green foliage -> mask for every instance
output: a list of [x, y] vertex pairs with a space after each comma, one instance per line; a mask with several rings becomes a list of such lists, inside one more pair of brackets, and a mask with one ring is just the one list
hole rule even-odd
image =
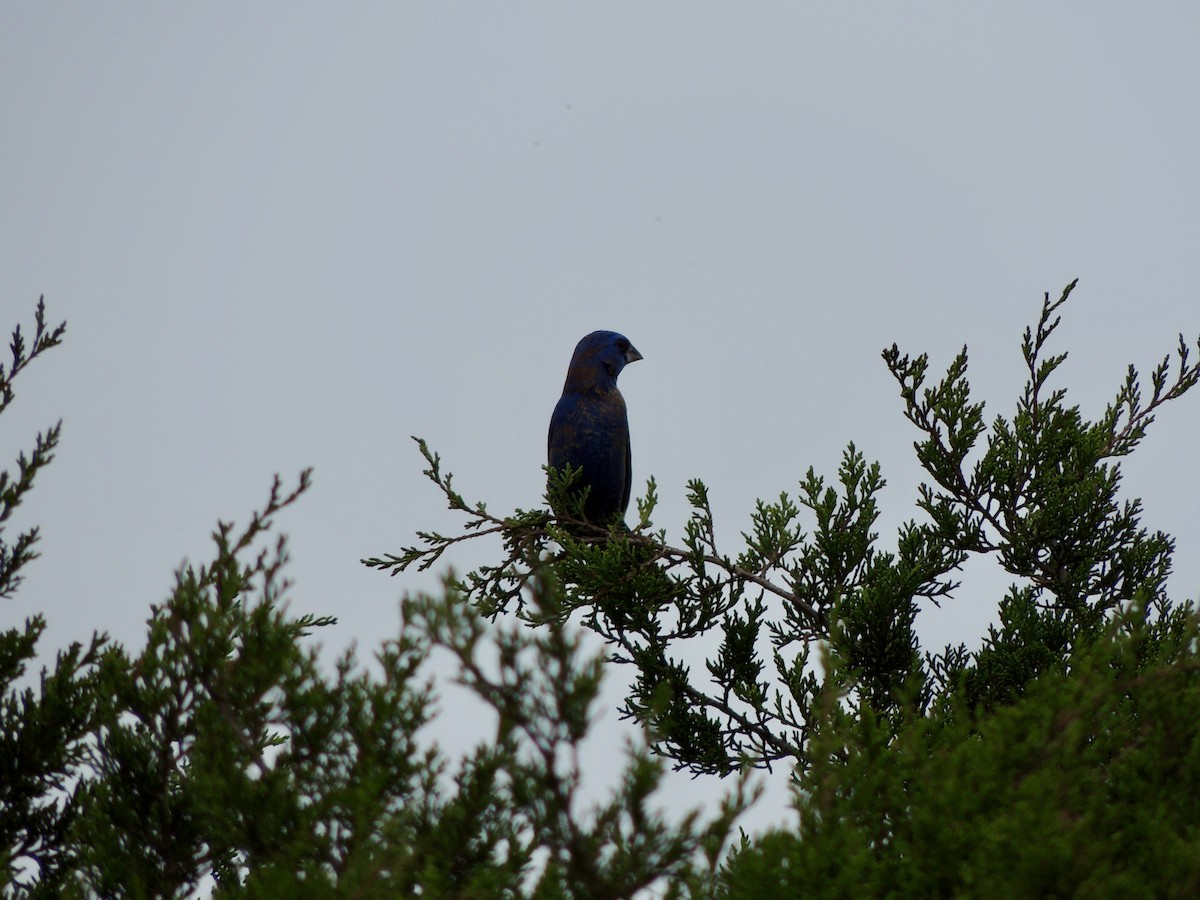
[[[719, 542], [705, 484], [687, 484], [690, 513], [675, 544], [653, 522], [659, 493], [651, 478], [632, 530], [589, 525], [571, 487], [579, 471], [548, 472], [547, 506], [499, 517], [458, 493], [437, 454], [420, 440], [427, 475], [466, 522], [459, 533], [418, 532], [418, 544], [363, 562], [391, 574], [434, 566], [457, 544], [485, 535], [501, 540], [501, 558], [462, 576], [447, 575], [441, 595], [406, 597], [401, 630], [362, 664], [352, 652], [324, 664], [310, 637], [334, 620], [288, 610], [285, 543], [273, 523], [309, 486], [309, 472], [288, 492], [277, 479], [264, 508], [242, 528], [220, 523], [208, 563], [180, 568], [168, 602], [151, 608], [146, 647], [135, 654], [101, 636], [63, 651], [36, 684], [23, 683], [44, 626], [38, 617], [0, 635], [0, 884], [10, 896], [232, 896], [621, 897], [900, 896], [1195, 896], [1200, 886], [1200, 617], [1166, 595], [1173, 539], [1143, 527], [1140, 503], [1120, 497], [1120, 458], [1134, 451], [1160, 408], [1200, 381], [1186, 343], [1153, 370], [1146, 393], [1133, 367], [1104, 414], [1092, 422], [1054, 384], [1066, 355], [1047, 350], [1074, 284], [1041, 312], [1021, 344], [1029, 379], [1013, 413], [988, 419], [969, 388], [966, 349], [930, 384], [928, 357], [885, 350], [927, 479], [916, 498], [917, 516], [884, 545], [876, 531], [883, 474], [850, 443], [831, 478], [809, 469], [795, 491], [756, 504], [738, 549]], [[1013, 580], [979, 649], [922, 650], [916, 626], [925, 604], [961, 602], [958, 569], [975, 556], [992, 557]], [[589, 808], [578, 758], [596, 717], [601, 680], [611, 662], [630, 674], [620, 714], [643, 725], [648, 744], [631, 746], [617, 787]], [[421, 731], [440, 711], [428, 664], [445, 654], [494, 721], [492, 737], [458, 760], [425, 741]], [[35, 553], [36, 528], [5, 544], [2, 529], [60, 439], [55, 425], [0, 483], [0, 595], [9, 596]], [[779, 765], [792, 772], [800, 829], [746, 836], [727, 853], [732, 825], [751, 799], [749, 771]], [[664, 818], [653, 799], [667, 764], [700, 776], [736, 776], [735, 788], [707, 822], [698, 813]], [[0, 412], [12, 400], [11, 379], [64, 333], [46, 328], [41, 303], [29, 352], [17, 330], [9, 373], [0, 368]], [[583, 653], [581, 628], [605, 643], [604, 657]]]
[[923, 717], [891, 738], [874, 717], [831, 712], [812, 742], [831, 762], [813, 768], [799, 799], [800, 833], [774, 831], [740, 847], [723, 873], [725, 897], [775, 896], [801, 885], [819, 885], [821, 897], [991, 897], [1002, 896], [1193, 897], [1200, 889], [1200, 626], [1194, 615], [1172, 630], [1151, 625], [1140, 601], [1112, 617], [1093, 641], [1072, 657], [1070, 671], [1054, 671], [1031, 683], [1019, 700], [976, 720], [964, 694], [955, 698], [961, 715]]
[[[33, 549], [38, 539], [37, 527], [22, 533], [10, 544], [3, 538], [5, 525], [32, 485], [38, 471], [51, 461], [60, 436], [61, 426], [60, 422], [36, 436], [35, 445], [28, 457], [22, 452], [17, 459], [18, 475], [14, 480], [7, 471], [0, 472], [0, 598], [10, 597], [21, 582], [20, 570], [37, 556]], [[36, 309], [34, 339], [28, 348], [19, 325], [14, 329], [10, 344], [11, 362], [6, 373], [4, 365], [0, 363], [0, 415], [14, 399], [13, 381], [34, 359], [61, 342], [66, 326], [63, 322], [51, 331], [47, 328], [45, 320], [44, 298], [40, 298]]]
[[[283, 600], [284, 542], [254, 553], [276, 515], [295, 500], [309, 484], [306, 472], [295, 490], [284, 497], [277, 481], [266, 506], [237, 537], [227, 524], [215, 533], [216, 554], [210, 565], [180, 570], [169, 602], [151, 612], [148, 646], [136, 659], [117, 649], [104, 667], [97, 690], [115, 699], [92, 742], [73, 798], [80, 812], [64, 837], [66, 862], [54, 873], [43, 871], [36, 890], [54, 895], [188, 897], [212, 880], [217, 896], [378, 896], [489, 897], [500, 896], [623, 897], [663, 877], [687, 881], [701, 861], [711, 876], [730, 825], [747, 801], [735, 796], [714, 821], [701, 825], [696, 814], [672, 826], [648, 805], [662, 772], [643, 752], [632, 752], [622, 783], [607, 804], [587, 812], [577, 798], [581, 775], [574, 758], [592, 723], [601, 672], [599, 659], [582, 660], [578, 642], [560, 625], [535, 634], [525, 629], [491, 633], [453, 595], [411, 598], [404, 605], [406, 629], [376, 654], [373, 674], [346, 653], [329, 676], [302, 638], [333, 619], [289, 615]], [[433, 687], [420, 676], [433, 648], [449, 649], [460, 662], [461, 679], [497, 716], [496, 736], [455, 765], [436, 748], [424, 746], [418, 733], [436, 712]], [[553, 590], [540, 582], [530, 586], [530, 604], [553, 606]], [[487, 657], [498, 650], [498, 668], [489, 675]]]
[[[1148, 612], [1169, 621], [1173, 610], [1164, 590], [1174, 543], [1163, 532], [1150, 533], [1140, 526], [1140, 502], [1119, 500], [1120, 471], [1116, 459], [1133, 451], [1161, 404], [1179, 397], [1200, 380], [1200, 366], [1189, 364], [1189, 348], [1180, 337], [1176, 378], [1170, 383], [1170, 356], [1151, 373], [1152, 397], [1143, 407], [1136, 369], [1130, 367], [1124, 384], [1100, 421], [1086, 422], [1078, 408], [1065, 406], [1066, 389], [1048, 390], [1048, 382], [1067, 357], [1065, 352], [1045, 358], [1045, 344], [1061, 322], [1056, 313], [1076, 286], [1073, 281], [1054, 303], [1047, 294], [1036, 330], [1027, 329], [1021, 346], [1029, 377], [1013, 418], [996, 417], [982, 457], [970, 468], [966, 459], [984, 432], [982, 403], [970, 403], [965, 348], [938, 386], [924, 389], [927, 356], [911, 360], [893, 347], [883, 356], [900, 385], [907, 415], [924, 437], [915, 444], [918, 457], [936, 486], [923, 486], [919, 505], [963, 551], [993, 554], [1007, 572], [1020, 579], [1000, 603], [1001, 628], [991, 630], [966, 682], [973, 701], [991, 705], [1017, 697], [1030, 679], [1065, 662], [1074, 646], [1089, 641], [1114, 609], [1144, 592]], [[941, 662], [962, 665], [961, 654], [948, 649]]]
[[[930, 360], [887, 349], [882, 356], [899, 385], [906, 417], [920, 430], [916, 453], [929, 478], [916, 501], [924, 519], [902, 525], [893, 550], [882, 550], [874, 528], [883, 477], [850, 443], [832, 484], [810, 469], [796, 494], [757, 504], [737, 555], [719, 549], [705, 485], [693, 480], [687, 487], [692, 510], [678, 547], [651, 523], [658, 489], [651, 479], [632, 533], [592, 527], [570, 511], [566, 488], [576, 473], [549, 472], [547, 500], [558, 516], [519, 511], [502, 519], [455, 493], [437, 455], [419, 441], [429, 476], [468, 521], [461, 535], [420, 534], [423, 545], [363, 562], [395, 574], [413, 565], [427, 566], [454, 543], [483, 533], [503, 536], [505, 560], [466, 575], [457, 585], [485, 616], [510, 612], [537, 623], [521, 603], [520, 585], [543, 565], [563, 587], [563, 609], [610, 644], [613, 661], [635, 667], [623, 714], [646, 725], [655, 737], [654, 751], [696, 774], [728, 774], [745, 763], [768, 768], [780, 760], [804, 770], [814, 761], [806, 746], [831, 693], [877, 714], [890, 736], [953, 690], [966, 692], [966, 710], [1013, 701], [1041, 673], [1063, 670], [1076, 650], [1092, 641], [1119, 607], [1141, 596], [1150, 628], [1174, 628], [1191, 610], [1174, 606], [1164, 593], [1173, 541], [1140, 526], [1141, 504], [1119, 499], [1119, 458], [1134, 450], [1160, 406], [1183, 395], [1200, 377], [1181, 338], [1174, 380], [1169, 356], [1151, 373], [1151, 396], [1145, 403], [1134, 368], [1102, 417], [1093, 423], [1066, 402], [1066, 390], [1049, 386], [1067, 354], [1047, 355], [1047, 343], [1060, 324], [1059, 310], [1076, 286], [1072, 283], [1055, 302], [1047, 296], [1036, 328], [1026, 330], [1021, 348], [1029, 377], [1015, 414], [985, 424], [984, 403], [971, 400], [965, 348], [936, 385], [926, 385]], [[1000, 621], [975, 654], [960, 646], [923, 654], [915, 630], [921, 601], [955, 602], [959, 585], [952, 577], [968, 557], [990, 555], [1017, 580], [999, 603]], [[705, 635], [720, 642], [701, 673], [689, 662], [686, 648]], [[813, 648], [828, 646], [827, 678], [817, 679]]]
[[[936, 383], [928, 383], [929, 359], [890, 348], [882, 355], [899, 386], [905, 415], [920, 433], [914, 449], [928, 477], [916, 500], [921, 518], [902, 525], [891, 549], [882, 549], [875, 528], [882, 477], [850, 444], [831, 483], [810, 469], [795, 493], [757, 504], [737, 555], [719, 550], [704, 484], [687, 485], [692, 512], [676, 547], [651, 522], [658, 491], [652, 480], [629, 535], [589, 528], [568, 511], [544, 524], [526, 512], [502, 519], [470, 506], [471, 528], [503, 534], [508, 557], [492, 569], [518, 584], [524, 572], [544, 567], [563, 585], [563, 608], [609, 643], [612, 661], [634, 667], [623, 714], [648, 726], [656, 753], [697, 774], [726, 774], [744, 766], [792, 765], [802, 829], [744, 838], [716, 889], [721, 896], [1193, 896], [1197, 890], [1200, 718], [1197, 707], [1198, 616], [1192, 603], [1175, 604], [1165, 593], [1174, 541], [1143, 526], [1140, 502], [1121, 498], [1120, 459], [1135, 450], [1161, 406], [1196, 386], [1200, 373], [1184, 341], [1152, 371], [1146, 393], [1133, 366], [1102, 416], [1090, 421], [1054, 382], [1067, 355], [1047, 350], [1074, 282], [1054, 301], [1047, 295], [1038, 321], [1021, 342], [1029, 379], [1012, 415], [986, 419], [983, 404], [971, 397], [965, 348]], [[924, 601], [953, 604], [964, 594], [953, 576], [969, 558], [993, 557], [1014, 581], [997, 603], [999, 620], [974, 652], [962, 644], [931, 654], [920, 649], [915, 625]], [[471, 573], [459, 588], [487, 616], [510, 612], [537, 624], [517, 594], [500, 595]], [[442, 551], [450, 539], [425, 536], [426, 546], [363, 562], [394, 573]], [[720, 643], [701, 672], [687, 662], [686, 646], [707, 635]], [[548, 501], [557, 511], [569, 473], [548, 472]]]
[[[43, 671], [37, 688], [14, 689], [36, 654], [36, 645], [46, 623], [37, 615], [18, 627], [0, 632], [0, 684], [5, 690], [0, 706], [0, 879], [21, 860], [36, 858], [45, 871], [56, 871], [62, 864], [63, 838], [75, 819], [77, 810], [70, 788], [84, 757], [86, 738], [100, 718], [106, 701], [97, 687], [96, 670], [105, 654], [106, 638], [96, 635], [86, 650], [76, 643], [58, 654], [53, 671]], [[22, 569], [38, 556], [34, 549], [39, 537], [36, 526], [21, 533], [10, 544], [4, 534], [10, 518], [30, 490], [39, 471], [52, 460], [62, 427], [60, 422], [37, 436], [32, 452], [18, 456], [16, 478], [0, 471], [0, 597], [10, 597], [22, 581]], [[46, 326], [44, 303], [38, 300], [33, 341], [28, 346], [18, 325], [10, 341], [11, 365], [0, 365], [0, 414], [14, 399], [13, 381], [37, 357], [61, 342], [66, 323], [51, 329]]]
[[[578, 756], [595, 718], [603, 662], [581, 652], [578, 633], [564, 624], [554, 585], [537, 575], [525, 580], [522, 602], [548, 624], [542, 630], [486, 628], [450, 585], [442, 596], [406, 599], [403, 629], [363, 666], [351, 651], [327, 666], [307, 637], [334, 619], [288, 611], [285, 541], [272, 533], [275, 521], [310, 485], [307, 470], [290, 492], [276, 479], [265, 507], [242, 528], [220, 523], [209, 563], [179, 569], [168, 602], [151, 607], [146, 647], [136, 655], [98, 635], [87, 650], [71, 646], [35, 687], [17, 688], [44, 626], [39, 618], [0, 636], [0, 672], [5, 695], [0, 711], [0, 887], [9, 895], [59, 897], [342, 897], [627, 897], [652, 884], [673, 896], [695, 896], [713, 883], [733, 821], [750, 801], [743, 782], [711, 819], [693, 813], [669, 822], [653, 803], [664, 768], [641, 747], [631, 746], [621, 780], [605, 801], [585, 805]], [[422, 737], [422, 729], [438, 712], [436, 690], [425, 671], [434, 652], [449, 652], [458, 662], [461, 679], [496, 718], [494, 737], [454, 761]], [[46, 332], [39, 303], [37, 339], [28, 357], [15, 336], [13, 373], [57, 341], [63, 331]], [[26, 464], [6, 510], [27, 490], [47, 451]], [[7, 571], [10, 588], [37, 535], [34, 531]]]

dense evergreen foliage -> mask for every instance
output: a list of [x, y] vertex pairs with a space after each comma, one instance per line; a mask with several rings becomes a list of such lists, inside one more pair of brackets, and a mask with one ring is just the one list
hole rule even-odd
[[[422, 533], [416, 546], [363, 561], [391, 574], [446, 562], [458, 542], [490, 534], [503, 542], [497, 563], [447, 580], [441, 595], [406, 598], [401, 633], [377, 647], [371, 666], [349, 656], [322, 662], [308, 637], [333, 619], [292, 613], [286, 602], [286, 545], [273, 523], [309, 486], [307, 471], [290, 490], [277, 480], [264, 507], [243, 528], [220, 524], [211, 561], [178, 570], [170, 600], [150, 608], [147, 647], [135, 654], [98, 634], [87, 647], [70, 646], [34, 680], [41, 618], [0, 634], [0, 849], [7, 892], [45, 896], [225, 896], [628, 897], [644, 891], [694, 897], [1194, 896], [1200, 893], [1200, 627], [1194, 605], [1166, 596], [1173, 539], [1143, 526], [1141, 505], [1120, 495], [1120, 458], [1134, 451], [1160, 408], [1200, 381], [1185, 341], [1143, 381], [1132, 367], [1103, 416], [1090, 422], [1056, 382], [1065, 355], [1049, 348], [1073, 284], [1044, 307], [1021, 343], [1029, 378], [1013, 414], [987, 420], [968, 383], [966, 350], [933, 382], [927, 357], [885, 351], [926, 477], [913, 519], [886, 543], [875, 532], [883, 473], [851, 444], [832, 479], [808, 470], [795, 493], [758, 503], [741, 547], [719, 547], [705, 484], [687, 485], [692, 512], [677, 543], [653, 523], [658, 487], [650, 481], [631, 532], [598, 529], [581, 516], [584, 498], [568, 490], [578, 472], [551, 472], [547, 506], [499, 517], [457, 493], [437, 454], [421, 442], [428, 476], [465, 520], [460, 534]], [[915, 627], [924, 602], [960, 602], [959, 568], [973, 556], [993, 557], [1013, 581], [980, 648], [921, 649]], [[610, 666], [631, 685], [621, 713], [644, 726], [646, 745], [631, 747], [620, 784], [603, 804], [587, 808], [576, 754], [597, 711], [600, 681]], [[495, 715], [494, 739], [457, 761], [427, 743], [420, 730], [439, 711], [425, 663], [437, 648], [457, 659], [460, 678]], [[732, 837], [753, 768], [782, 766], [792, 770], [801, 828]], [[729, 776], [729, 800], [705, 816], [661, 815], [653, 795], [667, 764], [706, 778]], [[0, 369], [0, 413], [13, 398], [12, 379], [63, 338], [38, 305], [33, 340], [14, 332], [11, 365]], [[1, 530], [61, 437], [55, 424], [0, 482]], [[35, 555], [36, 528], [0, 542], [0, 596], [10, 597]], [[598, 634], [609, 650], [599, 659], [580, 652], [582, 628]], [[717, 648], [702, 668], [694, 664], [696, 642]]]

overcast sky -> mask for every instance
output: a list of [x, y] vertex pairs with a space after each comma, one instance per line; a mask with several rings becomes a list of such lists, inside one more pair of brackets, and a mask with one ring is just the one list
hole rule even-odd
[[[884, 467], [884, 542], [910, 514], [919, 477], [899, 399], [878, 351], [894, 342], [943, 366], [967, 343], [976, 391], [993, 414], [1012, 411], [1023, 380], [1018, 338], [1049, 293], [1081, 277], [1054, 348], [1071, 350], [1064, 381], [1087, 415], [1099, 415], [1132, 361], [1147, 371], [1177, 340], [1200, 332], [1200, 53], [1200, 13], [1194, 3], [816, 4], [637, 3], [68, 4], [4, 3], [0, 17], [0, 329], [31, 321], [38, 294], [69, 327], [66, 343], [22, 377], [0, 433], [0, 467], [62, 416], [62, 450], [12, 525], [43, 527], [42, 553], [4, 619], [47, 613], [46, 651], [101, 629], [138, 647], [150, 603], [164, 600], [182, 559], [207, 560], [213, 524], [261, 508], [273, 475], [315, 466], [315, 488], [279, 525], [293, 537], [293, 608], [339, 616], [321, 638], [333, 650], [357, 641], [366, 654], [397, 629], [400, 592], [434, 586], [434, 576], [391, 579], [361, 567], [359, 558], [401, 548], [419, 528], [454, 528], [408, 436], [423, 435], [442, 453], [462, 492], [498, 511], [539, 503], [547, 426], [575, 341], [594, 328], [623, 331], [646, 357], [620, 378], [630, 411], [637, 491], [653, 473], [663, 499], [657, 521], [679, 538], [687, 478], [708, 481], [725, 549], [735, 553], [755, 499], [793, 489], [809, 466], [831, 475], [849, 440]], [[1195, 598], [1200, 587], [1195, 454], [1200, 438], [1200, 395], [1167, 408], [1125, 470], [1127, 495], [1145, 499], [1146, 523], [1178, 537], [1174, 595]], [[1004, 586], [981, 578], [921, 623], [927, 648], [979, 640]], [[461, 568], [489, 559], [489, 548], [465, 548], [452, 559]]]

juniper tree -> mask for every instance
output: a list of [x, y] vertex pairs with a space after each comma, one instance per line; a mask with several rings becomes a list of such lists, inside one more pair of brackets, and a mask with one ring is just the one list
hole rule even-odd
[[[42, 615], [28, 617], [22, 626], [0, 632], [0, 769], [0, 878], [22, 861], [36, 861], [43, 871], [57, 872], [63, 864], [64, 836], [74, 822], [77, 810], [69, 787], [82, 761], [85, 739], [103, 717], [104, 698], [96, 689], [95, 671], [105, 651], [105, 637], [97, 634], [86, 648], [76, 643], [58, 653], [54, 668], [43, 671], [37, 687], [15, 688], [24, 678], [46, 624]], [[37, 557], [38, 529], [33, 526], [10, 539], [4, 534], [14, 513], [29, 494], [40, 471], [51, 462], [61, 434], [61, 421], [37, 434], [31, 451], [18, 455], [15, 477], [0, 471], [0, 598], [11, 599], [22, 581], [25, 568]], [[14, 381], [36, 359], [62, 341], [66, 323], [51, 328], [46, 322], [44, 299], [38, 299], [33, 337], [28, 343], [19, 325], [11, 334], [9, 366], [0, 365], [0, 415], [5, 412], [14, 398]]]
[[[1090, 422], [1054, 382], [1067, 353], [1048, 348], [1061, 322], [1059, 311], [1076, 286], [1074, 281], [1053, 301], [1047, 293], [1037, 322], [1020, 343], [1028, 380], [1014, 413], [985, 421], [984, 403], [971, 395], [966, 347], [936, 383], [929, 383], [929, 356], [909, 357], [893, 345], [882, 356], [899, 387], [904, 416], [919, 430], [915, 453], [928, 478], [915, 501], [920, 515], [899, 528], [894, 550], [883, 550], [877, 531], [878, 495], [885, 483], [879, 463], [868, 463], [851, 442], [832, 479], [809, 469], [796, 491], [757, 503], [740, 547], [718, 546], [706, 485], [695, 479], [686, 486], [691, 511], [676, 545], [652, 522], [659, 491], [652, 478], [638, 504], [638, 522], [629, 534], [589, 526], [570, 486], [577, 473], [548, 471], [548, 503], [558, 516], [539, 508], [499, 517], [459, 494], [438, 455], [418, 439], [427, 475], [466, 522], [460, 534], [419, 533], [419, 544], [363, 562], [391, 574], [435, 564], [457, 542], [486, 534], [502, 538], [504, 556], [459, 578], [456, 587], [488, 618], [511, 613], [534, 625], [545, 620], [523, 602], [523, 588], [534, 575], [551, 579], [563, 591], [562, 611], [605, 640], [613, 662], [631, 667], [630, 690], [620, 712], [650, 729], [656, 753], [695, 774], [728, 774], [744, 763], [765, 768], [779, 762], [805, 769], [814, 762], [808, 744], [833, 695], [872, 712], [890, 735], [954, 691], [964, 691], [971, 709], [1012, 701], [1042, 673], [1064, 670], [1075, 651], [1093, 641], [1121, 606], [1139, 602], [1152, 636], [1180, 628], [1191, 607], [1173, 605], [1164, 592], [1173, 544], [1168, 535], [1143, 528], [1139, 501], [1120, 499], [1120, 459], [1134, 450], [1161, 407], [1186, 393], [1200, 377], [1184, 339], [1150, 374], [1148, 395], [1133, 365], [1102, 416]], [[933, 653], [921, 651], [915, 627], [922, 599], [951, 604], [959, 597], [958, 571], [969, 556], [992, 556], [1015, 581], [998, 602], [1000, 622], [975, 653], [958, 644]], [[685, 646], [707, 634], [719, 636], [719, 649], [701, 671], [686, 661]], [[814, 653], [828, 652], [823, 679]]]
[[[331, 616], [291, 613], [287, 599], [287, 547], [273, 524], [310, 486], [307, 470], [289, 491], [277, 477], [264, 508], [241, 527], [219, 523], [211, 561], [179, 568], [166, 602], [148, 605], [147, 645], [135, 653], [97, 634], [86, 649], [74, 644], [34, 684], [21, 685], [45, 623], [38, 616], [0, 636], [0, 887], [6, 896], [153, 897], [234, 896], [627, 897], [652, 884], [674, 896], [699, 895], [711, 886], [734, 820], [750, 800], [743, 784], [712, 814], [665, 818], [652, 799], [664, 768], [634, 742], [617, 785], [602, 802], [585, 803], [576, 755], [595, 714], [603, 661], [580, 652], [578, 632], [554, 626], [539, 630], [486, 628], [450, 586], [442, 595], [407, 597], [399, 635], [380, 644], [369, 667], [349, 652], [329, 664], [307, 637], [335, 622]], [[424, 664], [436, 647], [458, 659], [460, 678], [495, 716], [494, 736], [458, 760], [423, 739], [421, 728], [440, 711]], [[16, 479], [0, 474], [0, 527], [27, 493], [60, 439], [56, 424], [19, 460]], [[13, 334], [11, 367], [0, 371], [0, 413], [12, 398], [11, 379], [62, 338], [65, 326], [49, 329], [39, 302], [34, 339], [27, 349], [19, 329]], [[38, 531], [31, 529], [0, 549], [0, 594], [9, 597], [34, 554]], [[560, 620], [552, 587], [534, 578], [525, 600], [548, 621]]]
[[[136, 654], [99, 636], [64, 651], [37, 683], [21, 686], [42, 629], [40, 618], [0, 636], [4, 697], [0, 738], [0, 880], [8, 893], [50, 896], [337, 895], [624, 897], [652, 885], [669, 896], [759, 896], [793, 889], [823, 896], [1055, 894], [1190, 896], [1198, 889], [1200, 630], [1192, 604], [1172, 604], [1165, 589], [1173, 541], [1142, 526], [1140, 505], [1120, 499], [1119, 458], [1134, 450], [1162, 405], [1184, 394], [1200, 377], [1184, 342], [1152, 372], [1146, 389], [1132, 368], [1103, 417], [1089, 422], [1055, 382], [1065, 354], [1047, 354], [1072, 285], [1043, 310], [1021, 345], [1029, 379], [1014, 414], [987, 420], [969, 389], [965, 349], [936, 384], [927, 383], [929, 358], [885, 350], [928, 480], [917, 498], [918, 518], [902, 527], [888, 552], [875, 532], [882, 471], [850, 445], [832, 479], [808, 470], [797, 491], [757, 505], [740, 547], [719, 546], [704, 484], [688, 484], [691, 513], [677, 542], [652, 523], [658, 488], [650, 481], [631, 532], [612, 533], [587, 524], [569, 471], [549, 474], [549, 506], [498, 517], [458, 494], [435, 452], [421, 442], [428, 475], [467, 522], [456, 535], [422, 534], [422, 545], [365, 562], [391, 572], [434, 566], [460, 541], [494, 534], [504, 547], [496, 563], [448, 580], [441, 595], [405, 598], [402, 629], [363, 666], [349, 653], [326, 665], [308, 636], [334, 623], [330, 617], [289, 611], [285, 545], [273, 523], [308, 487], [308, 473], [289, 491], [277, 480], [265, 507], [240, 528], [219, 524], [209, 562], [180, 567], [166, 602], [150, 606], [146, 647]], [[922, 599], [957, 602], [957, 568], [972, 555], [992, 556], [1015, 580], [981, 649], [922, 652], [914, 630]], [[634, 745], [619, 785], [601, 805], [585, 809], [575, 754], [595, 713], [599, 681], [614, 662], [634, 674], [623, 714], [645, 725], [657, 761]], [[424, 664], [436, 647], [451, 652], [463, 681], [495, 716], [494, 737], [457, 762], [421, 739], [421, 727], [439, 710]], [[722, 853], [734, 821], [746, 803], [746, 766], [793, 766], [802, 829], [746, 837], [730, 858]], [[652, 801], [665, 762], [701, 774], [741, 772], [738, 786], [711, 820], [665, 821]], [[0, 527], [27, 492], [60, 438], [55, 425], [0, 483]], [[13, 376], [62, 337], [39, 307], [32, 346], [14, 334], [12, 367], [0, 379], [6, 406]], [[34, 555], [35, 529], [0, 548], [5, 597]], [[685, 661], [688, 642], [717, 635], [720, 649], [699, 673]], [[578, 626], [594, 630], [609, 646], [605, 659], [580, 653]]]
[[829, 898], [922, 897], [1194, 897], [1200, 889], [1200, 623], [1193, 609], [1178, 606], [1165, 617], [1150, 614], [1151, 595], [1141, 592], [1074, 648], [1066, 665], [1045, 668], [1003, 703], [973, 705], [974, 686], [969, 679], [944, 694], [936, 709], [893, 730], [871, 710], [831, 702], [821, 714], [809, 749], [813, 760], [795, 793], [799, 829], [773, 829], [743, 840], [723, 869], [717, 894], [722, 897], [813, 896]]
[[[1046, 295], [1039, 318], [1020, 343], [1028, 379], [1014, 413], [988, 419], [970, 391], [965, 347], [935, 384], [928, 381], [929, 359], [887, 348], [882, 357], [898, 383], [904, 416], [919, 430], [914, 450], [928, 478], [916, 499], [920, 517], [899, 529], [894, 551], [883, 552], [874, 529], [882, 473], [851, 445], [830, 482], [809, 469], [797, 492], [757, 504], [742, 548], [718, 548], [704, 484], [687, 485], [692, 512], [677, 545], [651, 523], [658, 490], [650, 480], [632, 534], [592, 530], [570, 506], [573, 472], [549, 472], [547, 499], [556, 516], [535, 509], [497, 518], [456, 492], [437, 455], [421, 442], [429, 476], [468, 523], [459, 535], [420, 534], [421, 544], [365, 563], [394, 572], [431, 565], [459, 540], [490, 533], [503, 538], [505, 557], [462, 577], [457, 587], [488, 617], [511, 613], [535, 626], [548, 625], [543, 612], [526, 607], [521, 590], [531, 576], [561, 584], [564, 616], [573, 616], [608, 642], [611, 661], [633, 669], [623, 714], [646, 725], [659, 755], [694, 773], [729, 773], [740, 765], [792, 764], [800, 827], [744, 836], [710, 891], [721, 897], [1050, 896], [1191, 897], [1200, 890], [1200, 622], [1193, 602], [1174, 603], [1165, 592], [1174, 541], [1143, 526], [1140, 502], [1120, 497], [1120, 459], [1135, 450], [1161, 407], [1196, 386], [1200, 372], [1183, 337], [1143, 383], [1132, 365], [1101, 417], [1089, 421], [1057, 382], [1066, 354], [1048, 349], [1074, 282], [1055, 301]], [[955, 572], [970, 556], [990, 556], [1013, 580], [978, 651], [959, 645], [922, 653], [913, 628], [923, 599], [952, 604], [964, 594]], [[707, 633], [721, 636], [720, 650], [699, 673], [686, 663], [683, 646]]]

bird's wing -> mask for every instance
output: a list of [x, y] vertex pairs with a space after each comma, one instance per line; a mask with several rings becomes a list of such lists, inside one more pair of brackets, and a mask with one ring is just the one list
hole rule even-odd
[[631, 496], [632, 480], [631, 443], [627, 433], [625, 444], [625, 478], [621, 503], [620, 508], [620, 512], [623, 517], [627, 509]]

